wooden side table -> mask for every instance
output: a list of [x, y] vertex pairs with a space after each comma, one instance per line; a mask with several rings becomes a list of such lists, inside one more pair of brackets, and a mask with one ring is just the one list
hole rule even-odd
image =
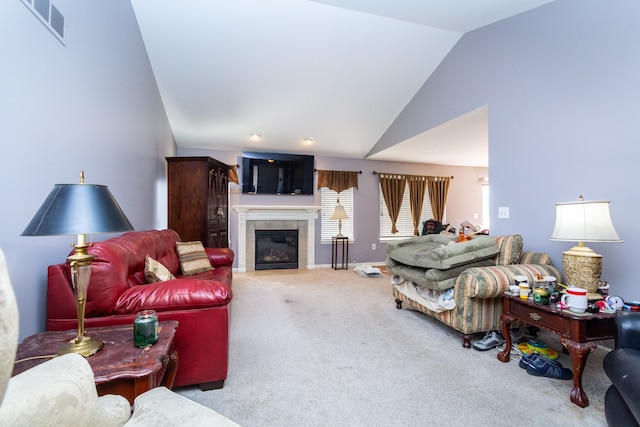
[[[178, 325], [178, 321], [160, 321], [159, 326], [159, 335], [158, 342], [146, 348], [136, 348], [133, 343], [133, 324], [87, 328], [86, 335], [105, 341], [104, 347], [94, 355], [86, 358], [93, 370], [96, 384], [99, 395], [116, 394], [126, 397], [132, 405], [137, 396], [153, 388], [161, 385], [171, 389], [177, 372], [178, 356], [174, 348], [174, 337]], [[26, 338], [18, 347], [13, 375], [16, 375], [53, 357], [61, 346], [76, 337], [77, 329], [68, 331], [47, 331]]]
[[[348, 236], [332, 236], [332, 268], [336, 270], [341, 269], [348, 269]], [[341, 263], [339, 267], [338, 259], [338, 250], [341, 246]]]
[[596, 348], [595, 341], [615, 338], [615, 326], [614, 322], [615, 314], [577, 314], [567, 310], [558, 309], [553, 305], [539, 305], [530, 300], [521, 298], [514, 295], [504, 294], [504, 312], [500, 319], [501, 331], [506, 343], [505, 349], [496, 356], [501, 362], [509, 362], [511, 345], [510, 324], [515, 320], [520, 320], [526, 323], [543, 329], [560, 336], [561, 343], [568, 351], [571, 357], [573, 376], [573, 387], [570, 394], [570, 398], [573, 403], [581, 407], [589, 406], [589, 400], [582, 387], [582, 376], [588, 355]]

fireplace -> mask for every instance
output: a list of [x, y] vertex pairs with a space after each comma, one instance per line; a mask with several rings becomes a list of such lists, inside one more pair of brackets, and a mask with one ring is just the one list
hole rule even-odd
[[298, 230], [286, 229], [288, 230], [278, 230], [271, 229], [267, 230], [255, 230], [255, 270], [288, 269], [298, 269]]
[[236, 253], [238, 266], [237, 272], [255, 271], [255, 230], [298, 230], [298, 268], [315, 269], [315, 246], [316, 222], [321, 206], [274, 206], [252, 205], [236, 205], [232, 207], [237, 213], [237, 248]]

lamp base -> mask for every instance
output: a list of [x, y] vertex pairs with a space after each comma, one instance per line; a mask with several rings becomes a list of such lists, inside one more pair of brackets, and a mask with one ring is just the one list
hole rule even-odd
[[602, 256], [596, 253], [592, 250], [583, 246], [576, 246], [562, 254], [562, 259], [564, 274], [568, 285], [582, 288], [587, 290], [591, 294], [596, 293], [600, 282], [602, 267]]
[[65, 354], [72, 353], [76, 353], [81, 355], [85, 357], [88, 357], [98, 352], [104, 345], [103, 341], [94, 339], [83, 335], [78, 341], [78, 337], [77, 337], [70, 341], [58, 350], [57, 355], [59, 356]]

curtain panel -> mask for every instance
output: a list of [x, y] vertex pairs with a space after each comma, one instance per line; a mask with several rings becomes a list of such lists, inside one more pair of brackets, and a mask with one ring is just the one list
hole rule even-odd
[[237, 171], [237, 166], [233, 165], [231, 165], [231, 166], [228, 173], [228, 182], [231, 183], [239, 184], [239, 179]]
[[431, 203], [432, 211], [435, 220], [442, 222], [443, 220], [444, 213], [449, 185], [452, 177], [428, 177], [428, 183], [429, 195]]
[[378, 174], [382, 193], [392, 225], [391, 233], [394, 234], [399, 233], [396, 224], [401, 206], [407, 179], [404, 175], [390, 174]]
[[407, 176], [409, 190], [411, 215], [414, 227], [414, 235], [418, 237], [419, 233], [420, 217], [424, 200], [424, 196], [427, 188], [427, 177], [423, 176]]

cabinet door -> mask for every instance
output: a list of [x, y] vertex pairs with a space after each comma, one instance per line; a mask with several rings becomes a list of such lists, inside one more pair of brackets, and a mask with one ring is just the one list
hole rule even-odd
[[225, 168], [212, 167], [209, 171], [207, 221], [209, 247], [228, 247], [228, 172]]
[[226, 230], [222, 229], [209, 229], [208, 237], [208, 241], [206, 246], [211, 247], [224, 248], [228, 247], [228, 235]]
[[207, 207], [207, 220], [209, 228], [218, 226], [219, 222], [219, 193], [221, 185], [219, 171], [217, 168], [211, 168], [208, 173], [209, 177], [208, 188]]
[[218, 172], [219, 176], [218, 180], [219, 184], [219, 188], [217, 194], [218, 199], [217, 203], [218, 209], [217, 208], [218, 221], [219, 227], [226, 229], [228, 226], [228, 171], [219, 168]]

